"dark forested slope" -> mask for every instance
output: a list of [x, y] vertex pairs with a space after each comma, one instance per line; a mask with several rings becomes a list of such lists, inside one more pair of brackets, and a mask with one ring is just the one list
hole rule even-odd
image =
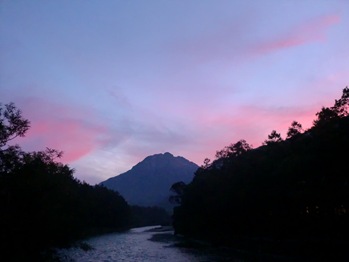
[[342, 97], [336, 101], [333, 107], [321, 109], [312, 127], [304, 133], [299, 122], [293, 122], [284, 141], [276, 131], [272, 132], [262, 146], [254, 149], [243, 139], [217, 152], [217, 158], [211, 163], [206, 161], [205, 165], [198, 169], [192, 182], [186, 186], [184, 192], [181, 196], [181, 205], [174, 210], [174, 226], [177, 233], [189, 236], [203, 237], [221, 243], [228, 243], [237, 237], [247, 237], [292, 238], [303, 239], [308, 238], [325, 239], [348, 240], [349, 230], [349, 173], [348, 169], [349, 153], [349, 118], [348, 114], [349, 96], [349, 88], [344, 88]]
[[23, 136], [28, 129], [30, 124], [28, 120], [22, 118], [21, 112], [11, 103], [0, 107], [0, 244], [0, 261], [40, 261], [44, 258], [39, 254], [49, 248], [67, 244], [75, 240], [94, 234], [124, 229], [129, 227], [131, 216], [131, 210], [124, 198], [116, 192], [101, 186], [92, 186], [80, 181], [73, 177], [74, 170], [56, 160], [62, 155], [59, 151], [51, 149], [37, 152], [25, 152], [17, 145], [9, 145], [9, 141], [18, 136]]

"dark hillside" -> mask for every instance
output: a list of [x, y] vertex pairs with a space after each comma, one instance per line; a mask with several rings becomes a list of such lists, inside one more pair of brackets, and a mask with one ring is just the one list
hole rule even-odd
[[13, 138], [24, 135], [30, 126], [30, 122], [22, 117], [21, 111], [16, 108], [13, 103], [0, 105], [0, 244], [0, 261], [51, 261], [49, 256], [45, 256], [51, 248], [68, 245], [75, 241], [92, 235], [129, 229], [131, 217], [131, 208], [120, 194], [101, 186], [92, 186], [73, 178], [74, 170], [58, 161], [62, 153], [56, 150], [48, 148], [44, 151], [32, 152], [25, 152], [18, 145], [12, 146], [8, 144]]
[[[237, 238], [281, 240], [288, 239], [295, 239], [306, 241], [315, 239], [325, 245], [331, 242], [340, 247], [342, 243], [349, 243], [349, 174], [348, 170], [349, 150], [349, 120], [348, 111], [349, 89], [345, 88], [341, 99], [336, 101], [335, 105], [330, 108], [324, 108], [319, 112], [312, 128], [303, 133], [296, 132], [285, 140], [279, 139], [275, 131], [261, 147], [254, 149], [250, 148], [246, 141], [242, 140], [217, 153], [218, 159], [197, 170], [194, 180], [185, 189], [180, 206], [174, 209], [174, 226], [177, 233], [189, 236], [204, 238], [219, 244], [232, 244]], [[321, 245], [316, 245], [312, 242], [303, 245], [313, 256], [312, 248], [318, 249]], [[340, 248], [332, 250], [328, 247], [329, 253], [335, 250], [340, 253], [346, 252]]]

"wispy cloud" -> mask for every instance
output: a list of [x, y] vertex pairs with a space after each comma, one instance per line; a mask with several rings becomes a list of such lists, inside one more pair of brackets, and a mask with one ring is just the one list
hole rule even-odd
[[66, 105], [62, 105], [36, 98], [25, 98], [19, 103], [23, 112], [25, 117], [29, 119], [31, 123], [31, 127], [27, 133], [25, 138], [17, 141], [26, 149], [31, 150], [42, 150], [48, 147], [64, 151], [62, 161], [70, 163], [77, 160], [85, 156], [103, 144], [106, 138], [110, 135], [108, 128], [97, 122], [91, 111], [77, 107]]
[[324, 41], [326, 40], [326, 34], [328, 29], [332, 26], [340, 22], [340, 15], [326, 15], [328, 16], [323, 16], [299, 25], [287, 31], [283, 34], [274, 38], [258, 44], [253, 48], [255, 53], [260, 54], [265, 54], [277, 51], [283, 49], [289, 48], [306, 44], [313, 42]]
[[[234, 24], [219, 28], [214, 32], [208, 32], [203, 35], [194, 37], [190, 39], [182, 39], [172, 45], [172, 49], [178, 55], [176, 59], [186, 63], [199, 65], [203, 63], [213, 62], [220, 63], [239, 64], [244, 61], [248, 60], [256, 55], [262, 55], [281, 50], [314, 42], [325, 41], [327, 32], [330, 27], [340, 22], [341, 18], [338, 14], [332, 14], [314, 18], [311, 20], [286, 28], [280, 32], [273, 36], [267, 34], [262, 38], [251, 38], [249, 34], [258, 28], [258, 23], [252, 23], [245, 18], [241, 20], [236, 19]], [[245, 16], [249, 19], [254, 19], [250, 16]], [[271, 32], [274, 30], [268, 30]]]

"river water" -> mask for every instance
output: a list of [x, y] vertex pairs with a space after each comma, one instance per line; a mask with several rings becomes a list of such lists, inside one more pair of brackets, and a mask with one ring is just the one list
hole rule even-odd
[[[264, 262], [279, 261], [286, 262], [331, 261], [349, 261], [349, 260], [341, 260], [335, 259], [325, 260], [320, 256], [310, 258], [293, 256], [281, 256], [252, 249], [248, 251], [233, 249], [213, 247], [204, 243], [193, 242], [174, 235], [170, 228], [166, 228], [158, 226], [150, 227], [135, 228], [123, 233], [116, 233], [103, 235], [87, 239], [76, 247], [56, 250], [60, 261], [65, 262], [166, 262], [238, 262], [253, 261]], [[82, 247], [90, 247], [89, 251]]]
[[185, 262], [238, 261], [248, 261], [223, 249], [198, 248], [180, 247], [177, 245], [181, 239], [174, 236], [172, 231], [166, 231], [162, 230], [158, 227], [144, 227], [142, 228], [135, 228], [123, 233], [114, 233], [91, 238], [83, 241], [93, 248], [87, 251], [77, 247], [66, 249], [61, 249], [57, 251], [62, 262], [125, 262], [159, 262], [163, 261], [170, 262]]

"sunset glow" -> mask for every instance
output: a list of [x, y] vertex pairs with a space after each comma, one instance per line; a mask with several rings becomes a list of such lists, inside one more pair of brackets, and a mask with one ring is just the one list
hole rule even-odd
[[282, 1], [276, 0], [254, 1], [203, 1], [199, 0], [179, 1], [39, 1], [4, 1], [0, 2], [0, 104], [13, 102], [32, 123], [26, 137], [15, 141], [26, 150], [43, 150], [48, 146], [64, 152], [62, 161], [75, 169], [77, 178], [93, 184], [126, 171], [149, 155], [166, 152], [182, 156], [200, 165], [206, 157], [213, 159], [217, 150], [243, 139], [255, 147], [260, 146], [273, 129], [284, 138], [291, 123], [296, 120], [306, 129], [311, 126], [317, 112], [324, 106], [331, 106], [349, 83], [349, 1], [338, 0]]

